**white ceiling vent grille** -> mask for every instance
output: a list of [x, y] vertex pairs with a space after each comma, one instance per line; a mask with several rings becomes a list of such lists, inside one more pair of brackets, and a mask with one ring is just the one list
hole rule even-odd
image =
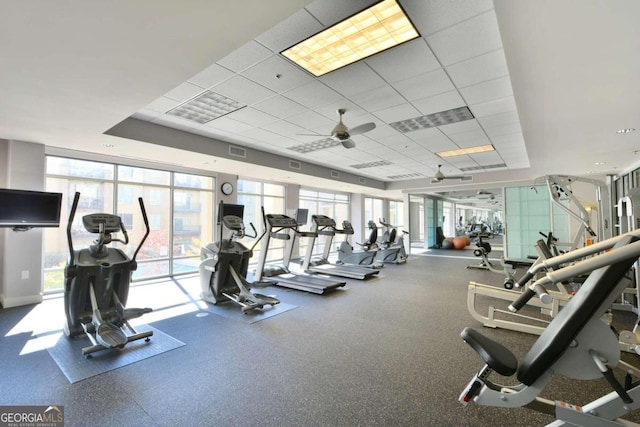
[[395, 175], [391, 176], [387, 176], [388, 179], [403, 179], [416, 178], [424, 176], [423, 174], [419, 173], [406, 173], [408, 174]]
[[464, 172], [473, 171], [484, 170], [500, 168], [505, 168], [506, 164], [502, 163], [500, 164], [486, 165], [482, 166], [464, 167], [459, 168], [459, 170]]
[[373, 167], [384, 166], [390, 165], [392, 164], [390, 161], [386, 160], [380, 160], [382, 161], [377, 161], [371, 162], [352, 165], [349, 166], [356, 169], [361, 169]]
[[179, 117], [202, 124], [206, 123], [216, 118], [223, 116], [246, 106], [234, 100], [210, 91], [206, 91], [190, 100], [168, 111], [167, 114]]
[[332, 170], [331, 173], [331, 178], [338, 179], [340, 178], [340, 173], [338, 171]]
[[426, 115], [390, 123], [389, 125], [401, 133], [405, 133], [428, 128], [469, 120], [475, 118], [472, 112], [466, 106]]
[[301, 162], [293, 160], [289, 160], [289, 167], [292, 169], [301, 170]]
[[366, 184], [367, 182], [366, 178], [360, 177], [359, 179], [359, 183], [362, 184]]
[[237, 157], [246, 158], [246, 149], [239, 147], [233, 146], [229, 146], [229, 155]]

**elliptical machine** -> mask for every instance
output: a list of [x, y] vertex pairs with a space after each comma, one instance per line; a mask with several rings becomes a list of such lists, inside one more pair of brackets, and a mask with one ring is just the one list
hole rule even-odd
[[[253, 238], [257, 238], [257, 231], [251, 222], [250, 225], [253, 230], [253, 235], [246, 233], [243, 221], [243, 205], [224, 204], [220, 202], [218, 211], [219, 234], [221, 240], [209, 244], [201, 249], [202, 260], [199, 267], [202, 299], [215, 304], [230, 301], [240, 305], [243, 313], [256, 309], [263, 309], [265, 305], [274, 306], [280, 302], [278, 299], [260, 294], [251, 292], [251, 284], [245, 279], [247, 274], [249, 261], [252, 255], [253, 248], [249, 249], [236, 240], [246, 236]], [[258, 282], [261, 286], [275, 285], [275, 281], [262, 281]], [[231, 232], [228, 238], [223, 237], [225, 228]]]
[[[376, 260], [382, 262], [401, 264], [405, 263], [407, 259], [407, 255], [404, 246], [404, 242], [402, 234], [398, 237], [396, 227], [387, 222], [385, 218], [380, 218], [378, 222], [386, 228], [381, 239], [378, 251], [376, 255]], [[396, 243], [396, 237], [398, 240]]]
[[362, 243], [355, 242], [362, 247], [362, 251], [355, 251], [348, 240], [348, 236], [355, 234], [352, 224], [348, 220], [344, 220], [342, 224], [342, 229], [335, 229], [335, 233], [344, 234], [345, 238], [340, 245], [338, 249], [338, 264], [354, 265], [371, 268], [382, 268], [383, 264], [377, 262], [376, 258], [378, 250], [376, 243], [377, 237], [377, 227], [373, 221], [368, 221], [368, 228], [371, 230], [368, 239]]
[[[150, 231], [149, 225], [142, 198], [138, 199], [146, 230], [131, 260], [121, 249], [105, 246], [113, 242], [128, 244], [129, 238], [121, 217], [112, 214], [100, 213], [86, 215], [81, 219], [86, 230], [99, 236], [90, 247], [74, 251], [71, 230], [80, 195], [77, 191], [70, 212], [67, 233], [70, 257], [65, 269], [64, 304], [66, 319], [64, 331], [69, 338], [85, 333], [93, 344], [82, 349], [82, 354], [90, 358], [92, 353], [107, 349], [122, 348], [129, 342], [144, 338], [148, 342], [154, 331], [136, 332], [128, 321], [150, 312], [152, 308], [124, 308], [128, 298], [131, 275], [137, 268], [136, 257]], [[110, 233], [122, 232], [125, 240], [113, 238]]]

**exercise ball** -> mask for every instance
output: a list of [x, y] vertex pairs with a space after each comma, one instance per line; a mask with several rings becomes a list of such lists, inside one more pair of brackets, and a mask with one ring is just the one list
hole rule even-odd
[[447, 238], [443, 240], [442, 245], [442, 249], [453, 249], [454, 246], [452, 241], [451, 238]]
[[470, 245], [471, 243], [471, 239], [467, 236], [461, 236], [465, 241], [465, 247]]
[[453, 246], [456, 250], [460, 250], [464, 249], [467, 245], [466, 241], [467, 240], [462, 237], [456, 237], [452, 239]]

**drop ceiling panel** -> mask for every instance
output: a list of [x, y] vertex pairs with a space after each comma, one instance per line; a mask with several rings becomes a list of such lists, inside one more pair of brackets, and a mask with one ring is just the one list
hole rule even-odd
[[255, 108], [276, 117], [283, 119], [293, 115], [298, 114], [307, 108], [281, 95], [278, 95], [259, 102], [252, 105]]
[[454, 135], [449, 135], [450, 139], [461, 148], [464, 148], [482, 145], [490, 144], [490, 141], [482, 130], [469, 132], [457, 133]]
[[301, 127], [290, 122], [284, 120], [280, 120], [263, 126], [262, 125], [262, 129], [290, 138], [294, 139], [298, 138], [297, 134], [302, 133], [308, 133], [307, 129]]
[[410, 78], [431, 71], [441, 68], [440, 64], [423, 38], [419, 38], [375, 55], [364, 61], [377, 73], [388, 82], [392, 83]]
[[472, 154], [468, 155], [481, 166], [483, 166], [503, 163], [501, 156], [497, 152], [493, 151], [494, 152], [488, 152], [482, 153]]
[[269, 88], [275, 92], [280, 93], [311, 82], [313, 79], [310, 75], [279, 55], [272, 55], [272, 56], [244, 71], [242, 75], [265, 87]]
[[485, 129], [485, 131], [489, 137], [493, 139], [498, 136], [506, 135], [517, 134], [521, 135], [522, 131], [519, 121], [514, 123], [508, 123], [500, 126], [496, 126], [490, 127]]
[[206, 123], [203, 125], [212, 129], [219, 129], [225, 132], [230, 133], [240, 133], [248, 130], [252, 128], [252, 126], [246, 124], [232, 119], [227, 116], [221, 117]]
[[372, 121], [371, 118], [363, 119], [361, 117], [366, 115], [368, 117], [367, 111], [363, 109], [358, 105], [347, 98], [341, 97], [340, 99], [334, 102], [314, 108], [314, 111], [337, 123], [339, 116], [337, 110], [343, 108], [347, 110], [344, 116], [344, 122], [349, 127], [354, 127], [356, 122]]
[[331, 26], [343, 19], [353, 15], [365, 9], [378, 2], [380, 0], [352, 0], [348, 1], [340, 0], [328, 0], [330, 1], [317, 2], [313, 2], [306, 7], [307, 11], [310, 13], [325, 26]]
[[322, 138], [325, 135], [329, 135], [331, 131], [335, 126], [338, 120], [331, 120], [311, 110], [304, 110], [303, 112], [289, 117], [286, 120], [296, 125], [315, 132], [318, 132], [318, 139]]
[[348, 97], [360, 93], [366, 92], [383, 86], [387, 83], [364, 62], [360, 61], [324, 75], [318, 79], [323, 82], [328, 86], [332, 88], [343, 96]]
[[491, 116], [496, 114], [508, 112], [512, 111], [516, 111], [517, 107], [516, 106], [514, 96], [504, 98], [483, 103], [469, 106], [475, 117]]
[[447, 67], [446, 70], [456, 87], [461, 88], [508, 75], [508, 69], [504, 53], [502, 49], [498, 49], [494, 51]]
[[212, 91], [237, 101], [244, 104], [250, 105], [262, 101], [275, 95], [274, 92], [244, 77], [238, 75], [214, 87]]
[[392, 85], [396, 90], [408, 100], [412, 101], [429, 97], [438, 94], [448, 92], [455, 89], [448, 75], [442, 68], [434, 71], [422, 74], [411, 78], [396, 82]]
[[272, 123], [278, 120], [278, 118], [251, 107], [246, 107], [239, 110], [233, 112], [227, 115], [228, 118], [242, 122], [251, 126], [255, 126], [259, 127], [269, 123]]
[[274, 52], [278, 53], [300, 42], [323, 29], [323, 26], [306, 9], [302, 9], [256, 38], [256, 41]]
[[188, 82], [185, 82], [165, 94], [165, 97], [181, 102], [181, 103], [195, 97], [204, 91], [204, 88], [198, 86]]
[[312, 81], [312, 82], [289, 91], [285, 92], [283, 95], [292, 100], [300, 104], [309, 108], [313, 108], [339, 101], [342, 97], [340, 94], [325, 85], [319, 81]]
[[465, 87], [460, 89], [460, 92], [468, 105], [481, 103], [513, 95], [510, 79], [507, 75], [496, 79], [483, 82], [478, 84]]
[[421, 115], [419, 111], [410, 104], [404, 104], [388, 108], [375, 112], [375, 116], [376, 116], [387, 123], [391, 123], [402, 120], [411, 118], [416, 117]]
[[220, 60], [216, 62], [222, 66], [237, 73], [242, 71], [267, 58], [273, 54], [270, 50], [253, 40], [252, 40]]
[[158, 112], [163, 114], [172, 109], [180, 104], [180, 102], [166, 97], [160, 97], [149, 104], [145, 106], [145, 109]]
[[479, 0], [475, 1], [461, 0], [433, 0], [429, 1], [419, 0], [413, 0], [411, 1], [402, 1], [401, 4], [423, 37], [427, 36], [487, 11], [493, 9], [493, 2], [490, 0]]
[[519, 117], [517, 111], [508, 111], [510, 112], [501, 113], [489, 116], [482, 117], [477, 119], [477, 120], [485, 130], [486, 129], [497, 126], [501, 126], [505, 124], [514, 123], [519, 123]]
[[412, 102], [413, 106], [417, 108], [423, 115], [426, 115], [439, 112], [461, 107], [466, 105], [466, 103], [457, 91], [453, 90], [448, 92], [413, 101]]
[[486, 53], [502, 47], [501, 40], [494, 11], [489, 11], [443, 30], [425, 38], [427, 42], [444, 67], [451, 65]]
[[236, 74], [230, 70], [223, 67], [217, 64], [213, 64], [201, 72], [197, 74], [187, 81], [198, 86], [205, 88], [209, 88], [218, 84], [230, 78]]
[[358, 94], [351, 97], [356, 104], [365, 109], [372, 112], [406, 103], [406, 99], [399, 94], [395, 89], [389, 86], [385, 86], [375, 89]]

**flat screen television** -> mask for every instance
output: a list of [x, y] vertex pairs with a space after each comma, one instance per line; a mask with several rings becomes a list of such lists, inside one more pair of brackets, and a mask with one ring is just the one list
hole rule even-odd
[[58, 227], [60, 223], [60, 218], [62, 194], [58, 193], [9, 189], [0, 189], [0, 227], [22, 228], [45, 227]]
[[244, 205], [220, 203], [218, 213], [218, 223], [221, 223], [224, 216], [237, 216], [243, 219]]

